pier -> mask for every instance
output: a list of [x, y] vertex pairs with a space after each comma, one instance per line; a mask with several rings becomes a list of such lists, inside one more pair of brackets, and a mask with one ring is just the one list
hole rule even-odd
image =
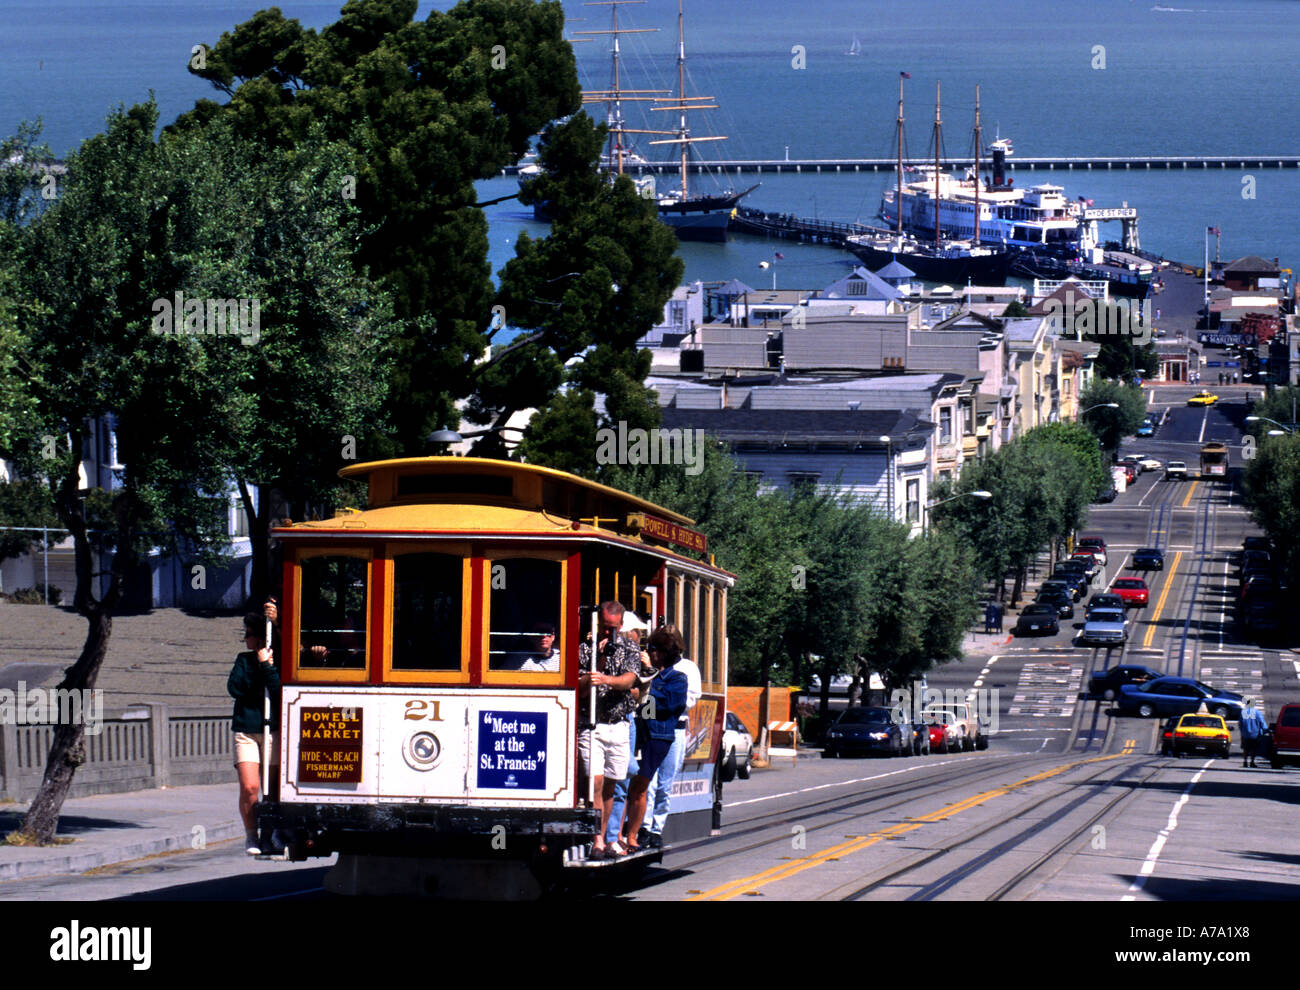
[[[1277, 169], [1300, 168], [1300, 155], [1234, 155], [1204, 156], [1098, 156], [1076, 157], [1026, 157], [1006, 161], [1007, 171], [1081, 171], [1098, 170]], [[704, 163], [688, 163], [688, 169], [695, 172], [771, 173], [822, 174], [895, 171], [896, 158], [848, 159], [722, 160]], [[624, 173], [666, 175], [680, 170], [680, 163], [624, 163]], [[949, 170], [971, 166], [971, 159], [942, 159], [942, 168]], [[517, 165], [504, 170], [505, 174], [516, 174]]]
[[768, 212], [744, 206], [736, 208], [728, 226], [732, 230], [763, 236], [844, 247], [846, 237], [852, 235], [889, 232], [868, 225], [802, 218], [787, 214]]

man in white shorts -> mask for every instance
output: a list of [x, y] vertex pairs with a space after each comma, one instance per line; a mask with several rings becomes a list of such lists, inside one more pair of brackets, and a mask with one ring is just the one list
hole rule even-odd
[[[593, 776], [595, 806], [601, 813], [600, 827], [594, 839], [592, 856], [598, 858], [606, 855], [605, 837], [616, 783], [626, 777], [630, 753], [627, 716], [635, 707], [636, 701], [631, 691], [641, 667], [640, 650], [620, 632], [625, 608], [617, 601], [607, 601], [599, 607], [599, 661], [593, 670], [591, 642], [584, 642], [579, 648], [579, 751], [584, 775]], [[593, 685], [598, 690], [594, 720], [589, 710], [590, 689]]]

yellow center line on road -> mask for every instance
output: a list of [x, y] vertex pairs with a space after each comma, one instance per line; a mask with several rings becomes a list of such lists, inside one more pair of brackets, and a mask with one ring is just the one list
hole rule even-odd
[[1158, 600], [1154, 614], [1149, 621], [1149, 625], [1143, 643], [1143, 648], [1149, 647], [1154, 637], [1157, 627], [1157, 623], [1160, 617], [1173, 582], [1173, 578], [1183, 555], [1183, 551], [1178, 551], [1170, 568], [1165, 574], [1165, 583]]
[[795, 875], [813, 867], [838, 859], [888, 839], [897, 838], [926, 824], [937, 822], [1034, 783], [1049, 779], [1076, 767], [1095, 762], [1109, 760], [1128, 754], [1122, 753], [1074, 761], [997, 788], [977, 794], [929, 813], [889, 827], [866, 836], [853, 836], [847, 841], [817, 853], [775, 866], [756, 874], [723, 884], [710, 890], [694, 894], [686, 900], [729, 900], [735, 897], [754, 892], [760, 887]]
[[1191, 487], [1188, 491], [1186, 496], [1180, 506], [1182, 508], [1186, 508], [1189, 504], [1191, 499], [1199, 484], [1199, 481], [1193, 481]]

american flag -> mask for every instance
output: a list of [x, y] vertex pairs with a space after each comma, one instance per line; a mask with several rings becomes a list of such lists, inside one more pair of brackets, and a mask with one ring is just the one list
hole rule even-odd
[[784, 260], [785, 256], [779, 252], [774, 252], [774, 258], [778, 260]]
[[900, 72], [900, 77], [904, 79], [911, 79], [912, 77], [910, 73], [906, 72]]
[[1217, 227], [1207, 227], [1207, 232], [1217, 237], [1220, 236], [1220, 229]]

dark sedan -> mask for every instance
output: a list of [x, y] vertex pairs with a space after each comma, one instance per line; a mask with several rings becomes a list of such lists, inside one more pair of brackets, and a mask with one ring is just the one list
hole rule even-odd
[[1086, 593], [1091, 584], [1081, 570], [1059, 568], [1051, 574], [1050, 580], [1063, 581], [1070, 586], [1073, 600], [1080, 600]]
[[1040, 592], [1036, 599], [1035, 604], [1043, 604], [1056, 607], [1058, 618], [1072, 619], [1074, 615], [1073, 601], [1070, 595], [1064, 592], [1054, 591], [1052, 592]]
[[1112, 608], [1124, 606], [1124, 601], [1121, 596], [1108, 592], [1100, 592], [1092, 595], [1087, 605], [1087, 609], [1098, 608]]
[[1018, 619], [1013, 631], [1016, 636], [1029, 635], [1048, 635], [1060, 633], [1060, 624], [1057, 609], [1054, 605], [1046, 603], [1035, 603], [1027, 606]]
[[1101, 489], [1094, 498], [1095, 502], [1104, 504], [1113, 502], [1116, 498], [1118, 493], [1114, 486]]
[[1211, 714], [1220, 715], [1230, 720], [1240, 720], [1243, 696], [1232, 692], [1222, 691], [1190, 678], [1172, 677], [1160, 677], [1142, 684], [1122, 686], [1116, 700], [1118, 711], [1123, 715], [1135, 714], [1145, 718], [1197, 712], [1203, 703]]
[[1164, 553], [1160, 548], [1146, 547], [1132, 551], [1132, 569], [1147, 569], [1164, 570]]
[[1080, 694], [1082, 700], [1100, 699], [1109, 701], [1117, 697], [1124, 685], [1135, 685], [1145, 683], [1161, 677], [1160, 672], [1138, 665], [1119, 665], [1094, 673], [1089, 679], [1087, 691]]
[[827, 732], [823, 750], [823, 757], [835, 757], [846, 754], [881, 753], [900, 756], [910, 754], [913, 747], [911, 723], [903, 724], [894, 718], [892, 709], [881, 707], [854, 707], [846, 710]]

